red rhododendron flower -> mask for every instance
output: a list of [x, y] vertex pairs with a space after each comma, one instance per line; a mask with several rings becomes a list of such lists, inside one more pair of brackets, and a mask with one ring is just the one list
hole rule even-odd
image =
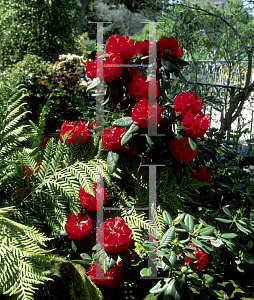
[[[149, 120], [149, 125], [152, 129], [153, 128], [161, 121], [161, 111], [160, 106], [156, 103], [158, 105], [153, 104], [151, 108], [152, 109], [151, 114], [151, 116], [149, 116], [149, 111], [148, 100], [146, 99], [142, 99], [142, 100], [135, 104], [134, 108], [132, 110], [132, 119], [134, 124], [143, 128], [148, 128], [148, 118]], [[156, 118], [156, 113], [157, 115], [157, 121]]]
[[176, 138], [171, 141], [170, 145], [170, 149], [175, 158], [176, 158], [180, 161], [185, 162], [189, 162], [193, 160], [197, 154], [197, 151], [198, 149], [194, 152], [191, 148], [188, 141], [188, 136], [185, 136], [183, 139], [179, 140], [176, 139]]
[[79, 198], [82, 205], [85, 209], [92, 211], [97, 210], [97, 202], [96, 197], [99, 198], [102, 196], [103, 196], [103, 203], [105, 203], [106, 197], [106, 189], [101, 187], [100, 184], [97, 189], [96, 191], [96, 183], [92, 183], [93, 188], [95, 196], [90, 195], [88, 192], [87, 193], [83, 187], [80, 188], [79, 193]]
[[148, 99], [149, 82], [154, 81], [156, 81], [156, 98], [158, 95], [158, 83], [154, 77], [151, 77], [148, 81], [145, 75], [140, 75], [138, 72], [137, 75], [133, 77], [128, 87], [128, 92], [131, 97], [138, 100], [142, 100], [144, 98]]
[[[198, 250], [194, 251], [187, 251], [190, 253], [194, 255], [195, 257], [195, 259], [193, 259], [187, 256], [185, 256], [185, 265], [187, 265], [192, 262], [196, 260], [198, 260], [198, 261], [194, 266], [193, 268], [199, 270], [203, 270], [206, 266], [207, 262], [208, 264], [208, 259], [209, 255], [205, 253], [205, 252], [198, 248], [192, 243], [190, 243], [186, 246], [190, 247], [194, 247]], [[181, 252], [180, 254], [177, 254], [181, 257], [183, 256]]]
[[90, 134], [89, 129], [87, 125], [87, 120], [83, 122], [82, 123], [81, 119], [77, 125], [73, 122], [65, 121], [62, 126], [60, 130], [60, 135], [62, 140], [63, 140], [65, 135], [72, 130], [71, 134], [68, 137], [65, 141], [65, 144], [75, 143], [75, 139], [81, 136], [82, 136], [82, 139], [78, 142], [82, 144], [83, 144], [87, 142], [90, 136], [88, 135]]
[[202, 108], [202, 98], [200, 98], [193, 92], [183, 92], [185, 93], [181, 93], [175, 96], [174, 101], [174, 107], [175, 111], [179, 114], [185, 114], [189, 111], [193, 113], [194, 115], [199, 114]]
[[[159, 59], [163, 56], [164, 53], [175, 56], [181, 58], [182, 51], [178, 44], [178, 41], [172, 36], [169, 38], [165, 36], [163, 36], [157, 43], [158, 60]], [[160, 53], [161, 52], [163, 53]]]
[[206, 171], [204, 167], [199, 167], [199, 170], [195, 169], [193, 172], [192, 177], [196, 179], [196, 180], [205, 181], [206, 183], [210, 183], [211, 179], [211, 175], [210, 171]]
[[123, 280], [123, 278], [122, 267], [120, 263], [119, 264], [115, 264], [111, 269], [107, 270], [105, 274], [104, 275], [103, 271], [101, 267], [101, 264], [97, 265], [96, 262], [93, 262], [90, 267], [88, 273], [88, 275], [93, 282], [99, 285], [106, 285], [107, 290], [108, 289], [112, 289], [120, 286]]
[[105, 51], [108, 53], [120, 53], [120, 58], [123, 60], [130, 60], [134, 54], [134, 50], [135, 48], [133, 40], [128, 37], [128, 35], [127, 35], [120, 37], [120, 35], [116, 34], [117, 35], [112, 35], [107, 41], [106, 45], [105, 46]]
[[80, 136], [82, 136], [81, 142], [80, 140], [79, 143], [83, 144], [87, 142], [90, 137], [89, 134], [90, 134], [89, 129], [87, 125], [87, 120], [83, 122], [80, 119], [78, 124], [77, 122], [77, 124], [71, 135], [72, 141], [73, 142], [75, 143], [75, 139], [79, 137]]
[[107, 151], [114, 150], [121, 148], [121, 135], [127, 131], [123, 128], [118, 127], [114, 126], [111, 126], [111, 129], [104, 129], [102, 133], [102, 144], [105, 148]]
[[[66, 134], [72, 130], [72, 132], [73, 132], [76, 126], [77, 125], [73, 122], [65, 121], [61, 127], [60, 132], [61, 140], [63, 140], [63, 138], [65, 135]], [[72, 141], [72, 135], [71, 133], [65, 141], [65, 144], [70, 144]]]
[[79, 240], [84, 238], [89, 234], [92, 229], [92, 220], [86, 215], [82, 215], [80, 212], [76, 217], [73, 212], [70, 212], [67, 216], [67, 220], [65, 226], [65, 230], [68, 236], [69, 237], [74, 240]]
[[[120, 77], [123, 68], [121, 67], [116, 67], [112, 66], [110, 67], [104, 67], [103, 69], [104, 81], [110, 82]], [[103, 60], [103, 64], [116, 65], [120, 65], [124, 63], [120, 57], [119, 53], [110, 53], [109, 56], [104, 59]]]
[[131, 229], [120, 216], [113, 219], [109, 218], [105, 221], [107, 222], [102, 223], [100, 227], [97, 232], [97, 235], [99, 243], [102, 244], [103, 238], [103, 232], [102, 228], [104, 227], [104, 251], [112, 253], [113, 252], [121, 252], [128, 249], [127, 248], [131, 241], [132, 231]]
[[85, 68], [86, 72], [86, 76], [91, 79], [93, 79], [97, 77], [97, 62], [92, 61], [94, 60], [88, 59], [87, 60]]
[[149, 55], [148, 54], [149, 48], [149, 41], [147, 40], [142, 41], [144, 42], [136, 41], [135, 44], [134, 54], [137, 55], [139, 53], [145, 56]]
[[183, 118], [181, 122], [181, 125], [183, 125], [187, 135], [191, 136], [192, 137], [203, 137], [207, 130], [208, 130], [210, 121], [208, 114], [205, 115], [201, 112], [200, 112], [194, 116], [192, 112], [190, 111], [189, 111], [183, 115]]
[[128, 71], [132, 79], [135, 75], [136, 77], [138, 73], [139, 75], [138, 71], [138, 67], [134, 68], [135, 71], [134, 71], [130, 68], [128, 68]]
[[[123, 64], [123, 62], [118, 53], [112, 52], [114, 53], [110, 53], [108, 57], [104, 58], [103, 59], [103, 80], [106, 81], [110, 82], [121, 76], [122, 71], [122, 67], [117, 67], [111, 66], [114, 65], [118, 65]], [[87, 60], [86, 69], [86, 74], [88, 78], [93, 79], [97, 77], [98, 76], [97, 71], [97, 55], [94, 63], [92, 60]], [[110, 67], [105, 67], [106, 63], [107, 64], [111, 65]]]

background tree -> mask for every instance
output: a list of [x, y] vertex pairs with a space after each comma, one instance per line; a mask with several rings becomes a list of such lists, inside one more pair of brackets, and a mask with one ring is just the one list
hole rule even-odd
[[73, 35], [75, 28], [76, 21], [78, 17], [78, 4], [77, 0], [28, 0], [22, 0], [18, 1], [8, 0], [3, 0], [0, 4], [1, 13], [0, 20], [0, 29], [1, 33], [0, 52], [2, 68], [21, 60], [27, 54], [35, 54], [41, 56], [43, 59], [53, 61], [60, 54], [71, 52], [76, 48], [77, 42]]

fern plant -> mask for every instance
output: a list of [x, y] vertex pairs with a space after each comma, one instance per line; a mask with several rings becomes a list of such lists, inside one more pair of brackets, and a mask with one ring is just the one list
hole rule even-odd
[[69, 211], [73, 211], [76, 214], [81, 210], [81, 204], [78, 197], [80, 187], [84, 187], [93, 196], [92, 182], [96, 182], [101, 174], [109, 186], [111, 181], [108, 171], [106, 161], [100, 155], [101, 149], [99, 145], [99, 136], [93, 135], [86, 144], [82, 145], [78, 143], [69, 146], [65, 144], [60, 140], [57, 142], [52, 137], [47, 144], [38, 166], [38, 163], [26, 149], [19, 156], [20, 164], [17, 168], [16, 178], [18, 191], [27, 191], [27, 193], [21, 193], [17, 191], [14, 194], [12, 199], [18, 209], [12, 213], [16, 219], [29, 225], [34, 224], [37, 226], [44, 226], [45, 222], [57, 235], [65, 224], [66, 218]]
[[17, 299], [28, 300], [33, 299], [33, 295], [36, 289], [33, 285], [40, 284], [50, 279], [48, 275], [51, 273], [50, 269], [52, 266], [50, 262], [51, 259], [48, 254], [51, 251], [45, 250], [40, 246], [46, 246], [44, 242], [50, 240], [50, 239], [33, 227], [26, 226], [11, 220], [8, 215], [13, 209], [13, 207], [0, 208], [0, 266], [1, 270], [0, 279], [0, 294], [16, 295]]
[[24, 124], [24, 119], [28, 112], [25, 108], [26, 104], [24, 100], [26, 96], [26, 89], [21, 87], [23, 85], [15, 86], [7, 86], [0, 82], [0, 162], [1, 160], [0, 169], [0, 186], [3, 188], [9, 181], [9, 180], [15, 176], [15, 166], [19, 151], [21, 150], [21, 146], [28, 140], [30, 136], [25, 130], [28, 125]]

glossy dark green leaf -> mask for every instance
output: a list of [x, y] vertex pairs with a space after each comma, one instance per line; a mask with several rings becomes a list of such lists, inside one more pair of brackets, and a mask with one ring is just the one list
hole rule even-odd
[[163, 219], [166, 224], [171, 225], [172, 223], [172, 218], [168, 212], [167, 211], [163, 211]]
[[163, 57], [165, 56], [162, 56], [161, 61], [163, 67], [167, 70], [171, 70], [172, 68], [171, 62], [169, 58], [167, 56]]
[[162, 260], [162, 270], [165, 271], [169, 271], [171, 268], [171, 266], [167, 258], [164, 256]]
[[211, 240], [211, 244], [215, 247], [219, 247], [224, 245], [223, 241], [222, 241], [219, 239], [215, 240]]
[[214, 280], [214, 275], [212, 274], [203, 274], [202, 279], [205, 285], [207, 285], [211, 284]]
[[108, 270], [112, 268], [115, 264], [118, 258], [118, 253], [113, 253], [115, 252], [111, 253], [105, 252], [104, 254], [104, 258], [105, 270]]
[[228, 223], [226, 224], [232, 223], [232, 220], [225, 219], [221, 218], [215, 218], [215, 220], [216, 220], [223, 223]]
[[152, 147], [154, 146], [154, 142], [151, 137], [147, 134], [145, 134], [147, 142], [151, 148]]
[[220, 236], [223, 238], [229, 239], [234, 238], [238, 236], [238, 234], [234, 233], [225, 233]]
[[248, 235], [250, 233], [251, 233], [248, 229], [237, 222], [236, 221], [236, 226], [243, 232]]
[[197, 144], [192, 137], [188, 136], [188, 141], [191, 149], [195, 152], [197, 149]]
[[217, 298], [215, 299], [222, 300], [224, 299], [223, 295], [219, 292], [208, 287], [205, 287], [205, 290], [211, 295], [215, 297]]
[[213, 234], [215, 227], [208, 225], [210, 226], [204, 227], [206, 228], [201, 228], [198, 233], [202, 236], [208, 236]]
[[189, 228], [181, 221], [180, 220], [180, 224], [185, 231], [187, 232], [191, 232]]
[[87, 254], [85, 253], [81, 253], [80, 256], [82, 259], [83, 260], [92, 261], [91, 257]]
[[110, 174], [112, 174], [116, 168], [118, 161], [119, 157], [119, 153], [117, 151], [113, 150], [112, 150], [108, 152], [107, 159], [107, 163], [108, 169]]
[[201, 247], [203, 247], [203, 244], [198, 240], [192, 238], [191, 241], [194, 245], [200, 248]]
[[170, 300], [168, 299], [180, 300], [181, 298], [181, 297], [179, 293], [176, 288], [176, 283], [175, 279], [172, 279], [167, 285], [167, 287], [165, 291], [163, 296], [163, 300]]
[[174, 226], [173, 226], [169, 228], [163, 236], [160, 243], [160, 247], [166, 247], [170, 241], [174, 238], [175, 228]]
[[151, 276], [152, 272], [151, 273], [151, 268], [144, 268], [140, 270], [140, 273], [141, 277], [147, 277]]
[[133, 123], [132, 118], [130, 117], [123, 117], [125, 118], [121, 118], [114, 121], [112, 125], [118, 127], [127, 127], [132, 125]]
[[167, 284], [163, 281], [165, 280], [161, 280], [157, 282], [149, 291], [149, 293], [155, 293], [153, 294], [160, 293], [166, 290], [167, 286]]
[[184, 219], [184, 222], [187, 227], [188, 227], [190, 232], [193, 232], [194, 228], [194, 220], [192, 216], [188, 214], [187, 214]]
[[235, 213], [229, 208], [225, 206], [222, 207], [222, 208], [225, 213], [226, 214], [231, 217], [234, 217]]

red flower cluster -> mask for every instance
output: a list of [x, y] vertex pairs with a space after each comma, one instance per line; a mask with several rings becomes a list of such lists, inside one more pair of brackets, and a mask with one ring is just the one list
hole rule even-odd
[[89, 59], [88, 58], [86, 64], [85, 68], [86, 72], [86, 76], [91, 79], [93, 79], [97, 77], [97, 62], [93, 62], [93, 60]]
[[97, 200], [96, 198], [103, 196], [103, 203], [105, 203], [106, 197], [106, 190], [99, 185], [96, 191], [96, 187], [97, 185], [96, 183], [92, 183], [93, 188], [95, 196], [90, 195], [88, 192], [87, 193], [83, 187], [80, 188], [79, 193], [79, 198], [81, 203], [84, 208], [88, 210], [93, 211], [97, 210]]
[[[156, 102], [156, 106], [155, 104], [151, 107], [152, 113], [151, 111], [151, 116], [149, 116], [149, 109], [148, 100], [144, 98], [137, 103], [135, 105], [133, 109], [132, 110], [132, 119], [134, 124], [143, 128], [148, 128], [148, 119], [149, 121], [149, 126], [150, 128], [154, 128], [161, 120], [161, 111], [160, 107]], [[157, 121], [156, 118], [156, 114], [157, 116]]]
[[65, 135], [72, 130], [71, 134], [68, 137], [65, 141], [65, 144], [68, 144], [75, 143], [75, 139], [81, 136], [83, 137], [80, 143], [83, 144], [87, 142], [90, 136], [89, 137], [90, 131], [89, 133], [89, 128], [87, 125], [87, 120], [83, 122], [82, 123], [81, 119], [77, 125], [73, 122], [65, 121], [62, 126], [60, 130], [60, 135], [62, 140], [63, 140]]
[[[178, 41], [172, 36], [169, 38], [165, 36], [164, 36], [158, 41], [157, 45], [158, 59], [160, 59], [163, 55], [164, 53], [167, 54], [175, 56], [181, 58], [182, 51], [178, 44]], [[163, 53], [160, 53], [161, 52]]]
[[[208, 264], [208, 259], [209, 255], [205, 253], [205, 252], [198, 248], [192, 243], [190, 243], [186, 246], [190, 247], [194, 247], [198, 249], [195, 251], [187, 251], [190, 253], [194, 255], [195, 257], [195, 259], [193, 259], [187, 256], [185, 256], [185, 265], [187, 265], [195, 260], [199, 260], [198, 261], [194, 266], [193, 268], [199, 270], [203, 270], [206, 266], [207, 262]], [[181, 252], [180, 254], [177, 254], [181, 257], [183, 256]]]
[[148, 54], [149, 48], [149, 41], [147, 40], [142, 41], [144, 42], [136, 41], [135, 44], [134, 54], [137, 55], [139, 53], [145, 56], [149, 55]]
[[[131, 229], [120, 216], [113, 219], [109, 218], [105, 221], [107, 222], [102, 223], [100, 227], [97, 232], [97, 234], [98, 240], [100, 244], [103, 244], [103, 234], [104, 236], [104, 251], [112, 253], [113, 252], [121, 252], [128, 249], [127, 248], [131, 241], [132, 231]], [[104, 232], [103, 230], [104, 227]]]
[[186, 134], [192, 137], [203, 137], [207, 130], [208, 130], [210, 121], [208, 114], [205, 115], [201, 112], [195, 115], [194, 116], [191, 112], [187, 112], [183, 117], [182, 122], [181, 120], [181, 125], [183, 125], [185, 129], [184, 129], [186, 132]]
[[211, 174], [208, 170], [207, 172], [204, 167], [199, 167], [199, 172], [196, 168], [193, 172], [192, 177], [197, 180], [204, 181], [207, 183], [210, 183], [211, 179]]
[[132, 79], [128, 87], [128, 92], [131, 97], [138, 100], [142, 100], [143, 98], [148, 99], [148, 96], [149, 82], [154, 81], [156, 81], [156, 98], [158, 95], [158, 90], [159, 88], [158, 83], [154, 77], [151, 77], [148, 81], [145, 75], [140, 75], [138, 72]]
[[210, 120], [208, 114], [204, 115], [201, 110], [202, 108], [202, 98], [199, 98], [195, 93], [191, 92], [189, 93], [182, 93], [178, 95], [174, 98], [174, 108], [177, 113], [182, 115], [182, 119], [181, 124], [186, 132], [187, 135], [193, 137], [203, 137], [205, 133], [209, 127]]
[[[122, 267], [122, 260], [119, 264], [115, 264], [111, 269], [107, 270], [105, 274], [104, 274], [100, 263], [99, 266], [94, 262], [92, 263], [88, 272], [88, 275], [93, 282], [99, 285], [106, 285], [107, 290], [108, 289], [112, 289], [120, 286], [122, 282], [123, 278]], [[96, 270], [98, 274], [96, 277]]]
[[112, 35], [107, 41], [106, 45], [105, 46], [106, 53], [115, 53], [119, 54], [120, 52], [120, 58], [123, 60], [130, 60], [134, 54], [134, 50], [135, 48], [133, 40], [128, 37], [128, 35], [127, 35], [120, 37], [120, 35], [116, 34], [117, 35]]
[[123, 128], [117, 127], [115, 126], [111, 126], [111, 129], [104, 129], [102, 133], [102, 144], [105, 148], [107, 151], [114, 150], [121, 148], [121, 135], [127, 131]]
[[[113, 66], [109, 67], [103, 67], [103, 80], [109, 82], [110, 82], [114, 80], [120, 76], [122, 72], [122, 67], [116, 67]], [[92, 60], [87, 60], [87, 63], [85, 67], [86, 71], [86, 76], [91, 79], [93, 79], [97, 77], [97, 56], [94, 63]], [[108, 57], [104, 58], [103, 59], [103, 65], [116, 65], [123, 64], [123, 62], [121, 58], [120, 57], [119, 53], [111, 52]]]
[[74, 240], [79, 240], [84, 238], [89, 234], [92, 229], [92, 220], [85, 215], [82, 215], [80, 212], [76, 217], [73, 212], [70, 212], [67, 216], [67, 220], [65, 226], [65, 230], [68, 236], [69, 237]]
[[184, 162], [188, 162], [192, 161], [195, 156], [197, 155], [197, 151], [198, 149], [194, 152], [191, 148], [188, 141], [188, 136], [185, 136], [183, 139], [179, 140], [176, 139], [176, 138], [171, 141], [170, 145], [170, 149], [175, 158], [176, 158], [180, 161]]
[[175, 96], [174, 101], [174, 110], [179, 114], [185, 115], [188, 112], [190, 112], [195, 115], [197, 114], [201, 111], [202, 107], [202, 98], [200, 98], [193, 92], [183, 92], [185, 93], [181, 93]]

